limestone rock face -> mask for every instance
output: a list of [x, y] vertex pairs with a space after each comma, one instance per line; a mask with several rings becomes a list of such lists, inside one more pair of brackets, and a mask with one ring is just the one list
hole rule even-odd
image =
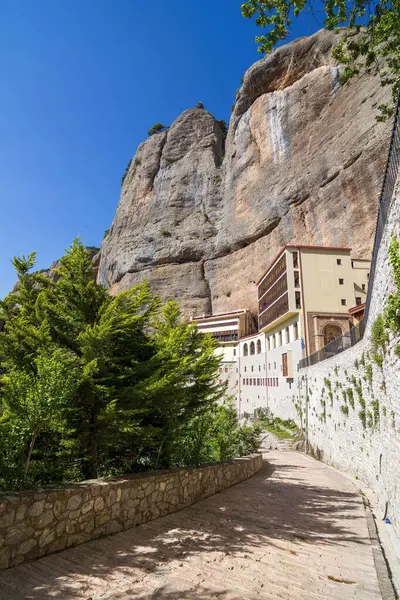
[[282, 47], [250, 68], [245, 75], [232, 115], [226, 140], [218, 123], [207, 111], [197, 108], [184, 111], [167, 131], [153, 136], [139, 146], [124, 183], [118, 208], [110, 231], [102, 245], [98, 279], [115, 294], [147, 278], [154, 292], [165, 298], [173, 297], [180, 301], [185, 314], [200, 314], [247, 307], [256, 313], [256, 281], [283, 244], [351, 246], [356, 257], [369, 257], [372, 246], [378, 195], [385, 162], [390, 125], [376, 122], [377, 106], [388, 99], [389, 92], [380, 87], [378, 77], [363, 77], [343, 87], [339, 84], [339, 70], [331, 56], [331, 47], [339, 41], [337, 34], [321, 31]]

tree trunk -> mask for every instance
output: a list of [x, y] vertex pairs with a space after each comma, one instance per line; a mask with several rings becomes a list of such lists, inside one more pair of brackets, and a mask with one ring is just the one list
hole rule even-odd
[[159, 461], [161, 453], [166, 437], [164, 436], [159, 447], [159, 448], [156, 460], [155, 466], [155, 470], [159, 469], [158, 468]]
[[33, 431], [27, 457], [26, 459], [24, 477], [26, 478], [28, 471], [34, 446], [35, 443], [37, 438], [37, 431]]

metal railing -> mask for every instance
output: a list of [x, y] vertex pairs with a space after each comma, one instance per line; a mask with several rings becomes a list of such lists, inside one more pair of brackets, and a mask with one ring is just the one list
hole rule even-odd
[[400, 89], [395, 110], [394, 120], [391, 137], [389, 145], [388, 156], [380, 195], [378, 201], [378, 210], [368, 287], [364, 318], [359, 324], [348, 332], [328, 344], [318, 351], [301, 360], [298, 366], [299, 369], [312, 365], [338, 354], [346, 349], [351, 347], [360, 341], [363, 337], [369, 313], [372, 293], [375, 275], [375, 271], [378, 253], [383, 233], [391, 207], [391, 203], [400, 165]]
[[346, 333], [324, 346], [323, 348], [299, 361], [299, 369], [310, 366], [336, 355], [353, 346], [363, 338], [365, 328], [364, 324], [365, 322], [363, 319], [358, 325], [352, 328]]

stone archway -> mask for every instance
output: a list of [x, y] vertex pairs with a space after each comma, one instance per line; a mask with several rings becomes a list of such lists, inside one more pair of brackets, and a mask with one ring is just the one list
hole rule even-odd
[[333, 341], [335, 339], [339, 337], [343, 334], [342, 330], [339, 326], [334, 323], [329, 323], [324, 327], [323, 331], [324, 341], [324, 345], [326, 345]]

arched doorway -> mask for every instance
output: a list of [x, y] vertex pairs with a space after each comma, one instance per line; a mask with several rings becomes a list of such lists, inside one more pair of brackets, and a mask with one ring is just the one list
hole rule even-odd
[[342, 335], [342, 331], [340, 327], [337, 325], [333, 324], [329, 324], [324, 327], [323, 331], [324, 339], [324, 345], [326, 345], [333, 341]]

